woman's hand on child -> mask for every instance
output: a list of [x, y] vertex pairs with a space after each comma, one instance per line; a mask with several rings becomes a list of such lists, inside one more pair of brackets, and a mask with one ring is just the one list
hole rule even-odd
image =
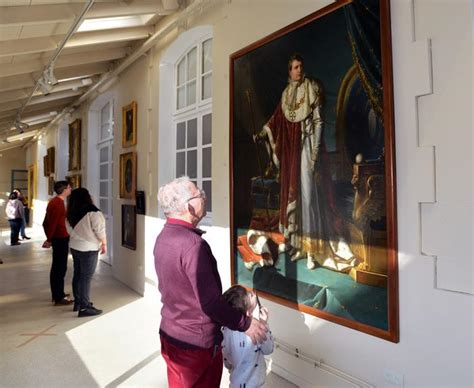
[[260, 321], [253, 318], [252, 319], [251, 324], [247, 331], [244, 333], [248, 336], [249, 336], [254, 344], [261, 343], [262, 343], [267, 339], [266, 334], [268, 330], [268, 329], [265, 323], [261, 322]]

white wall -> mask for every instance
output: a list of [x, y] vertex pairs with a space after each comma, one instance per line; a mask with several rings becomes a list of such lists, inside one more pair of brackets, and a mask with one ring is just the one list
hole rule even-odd
[[[383, 373], [388, 371], [404, 380], [404, 386], [419, 387], [473, 386], [473, 353], [473, 209], [472, 68], [472, 35], [471, 2], [467, 0], [448, 1], [392, 0], [392, 17], [398, 210], [399, 261], [400, 343], [394, 344], [266, 301], [272, 314], [272, 326], [274, 335], [297, 347], [303, 352], [376, 386], [388, 386]], [[329, 2], [313, 1], [273, 2], [243, 1], [233, 1], [224, 8], [222, 18], [216, 21], [214, 32], [214, 127], [223, 129], [214, 136], [215, 143], [222, 145], [213, 165], [216, 180], [227, 182], [229, 95], [228, 57], [231, 53], [312, 12]], [[299, 383], [314, 386], [325, 380], [317, 368], [303, 368], [295, 358], [289, 360], [277, 352], [273, 360], [279, 360], [290, 373], [298, 371]], [[223, 184], [215, 196], [223, 199], [223, 207], [227, 204], [228, 186]], [[427, 38], [431, 38], [432, 56], [428, 55]], [[227, 212], [222, 212], [222, 225], [228, 224]]]
[[[135, 251], [121, 246], [121, 206], [125, 204], [135, 205], [135, 199], [123, 199], [119, 197], [119, 183], [120, 155], [129, 152], [137, 152], [137, 190], [144, 190], [147, 196], [152, 195], [150, 185], [152, 164], [156, 172], [156, 161], [157, 153], [150, 150], [156, 150], [157, 130], [151, 131], [151, 120], [155, 112], [150, 101], [150, 95], [154, 87], [153, 74], [157, 70], [149, 63], [150, 55], [141, 58], [121, 74], [117, 82], [110, 90], [116, 97], [116, 103], [114, 117], [115, 126], [114, 155], [114, 199], [113, 203], [114, 225], [114, 255], [113, 274], [120, 280], [139, 293], [143, 295], [145, 290], [145, 217], [137, 214], [137, 247]], [[133, 101], [137, 101], [137, 146], [122, 148], [122, 108]], [[147, 197], [147, 214], [153, 211], [153, 205]], [[152, 157], [155, 162], [151, 162]]]
[[[397, 180], [397, 196], [399, 261], [400, 342], [396, 344], [266, 301], [271, 313], [271, 323], [274, 335], [310, 356], [375, 386], [390, 386], [383, 374], [389, 371], [407, 387], [467, 387], [473, 385], [473, 206], [472, 69], [472, 3], [468, 0], [392, 0], [392, 18]], [[144, 293], [146, 282], [154, 282], [152, 248], [163, 221], [159, 219], [156, 198], [160, 176], [168, 159], [159, 152], [158, 130], [159, 126], [159, 65], [164, 47], [156, 46], [148, 55], [141, 58], [122, 74], [110, 90], [117, 96], [115, 116], [116, 136], [114, 147], [114, 213], [117, 217], [114, 228], [114, 275], [139, 293]], [[213, 76], [213, 179], [222, 184], [214, 185], [214, 220], [208, 238], [219, 265], [224, 287], [230, 285], [229, 218], [229, 85], [229, 54], [313, 12], [332, 1], [300, 0], [287, 1], [249, 0], [233, 0], [189, 19], [187, 28], [212, 24], [214, 65]], [[138, 190], [145, 190], [147, 201], [147, 216], [137, 216], [137, 251], [121, 247], [120, 205], [135, 202], [118, 198], [119, 170], [119, 154], [134, 150], [138, 153]], [[346, 382], [277, 350], [273, 356], [273, 368], [303, 386], [347, 386]], [[138, 145], [124, 150], [121, 146], [121, 108], [134, 100], [138, 103]], [[178, 30], [168, 36], [167, 45], [175, 39]]]

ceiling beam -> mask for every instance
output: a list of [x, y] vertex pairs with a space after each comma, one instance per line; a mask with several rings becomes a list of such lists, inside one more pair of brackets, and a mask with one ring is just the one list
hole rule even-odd
[[[49, 113], [53, 112], [51, 110], [47, 110], [46, 112], [39, 114], [27, 115], [21, 118], [21, 122], [25, 122], [28, 124], [33, 123], [30, 125], [38, 125], [41, 123], [52, 121], [56, 116], [56, 114], [52, 115]], [[5, 118], [0, 120], [0, 128], [4, 128], [4, 130], [8, 130], [9, 128], [8, 127], [12, 125], [12, 121], [8, 118]]]
[[[104, 73], [108, 71], [109, 67], [109, 62], [98, 62], [100, 63], [95, 63], [77, 66], [73, 66], [65, 68], [59, 69], [55, 71], [55, 75], [58, 80], [73, 78], [82, 78]], [[37, 80], [40, 76], [41, 72], [24, 75], [20, 75], [0, 78], [0, 92], [2, 92], [27, 88], [33, 88]]]
[[[65, 98], [74, 97], [83, 93], [83, 91], [79, 89], [75, 90], [71, 90], [55, 93], [51, 93], [46, 96], [42, 95], [32, 98], [28, 104], [28, 106], [39, 104], [52, 101], [64, 99]], [[23, 102], [21, 99], [4, 103], [0, 103], [0, 112], [7, 111], [13, 109], [18, 109], [22, 106]]]
[[17, 90], [0, 93], [0, 103], [4, 103], [9, 101], [13, 101], [19, 99], [24, 99], [28, 98], [29, 94], [29, 90], [27, 89], [21, 89]]
[[[8, 26], [21, 25], [27, 25], [62, 22], [72, 22], [83, 8], [83, 4], [47, 4], [43, 5], [21, 6], [8, 6], [0, 7], [0, 25]], [[174, 8], [165, 8], [158, 0], [136, 0], [132, 2], [127, 2], [123, 1], [110, 3], [95, 3], [86, 15], [86, 18], [98, 18], [145, 14], [158, 13], [166, 13]]]
[[[29, 97], [30, 91], [29, 89], [20, 89], [18, 90], [12, 90], [5, 92], [0, 92], [0, 103], [4, 103], [9, 101], [13, 101], [19, 99], [25, 99]], [[55, 93], [63, 91], [85, 87], [91, 85], [89, 84], [85, 85], [81, 80], [73, 80], [71, 81], [61, 82], [54, 86], [51, 93]], [[38, 89], [33, 96], [41, 96], [44, 94]], [[98, 81], [98, 76], [94, 76], [96, 77], [91, 77], [92, 84]]]
[[[65, 55], [60, 56], [56, 62], [54, 68], [55, 69], [72, 66], [119, 59], [125, 57], [130, 50], [126, 47], [119, 47], [103, 50], [98, 50]], [[48, 65], [49, 61], [48, 59], [39, 59], [5, 64], [0, 64], [0, 77], [4, 77], [39, 71], [41, 71]]]
[[67, 48], [79, 47], [89, 45], [94, 45], [113, 42], [127, 41], [144, 39], [150, 36], [154, 31], [154, 26], [139, 26], [141, 27], [121, 28], [97, 31], [92, 31], [77, 33], [70, 38], [65, 46]]
[[[137, 27], [84, 32], [74, 34], [66, 43], [65, 48], [82, 47], [82, 46], [102, 44], [106, 43], [144, 39], [151, 35], [154, 30], [154, 26]], [[54, 35], [54, 36], [34, 38], [0, 41], [0, 57], [4, 57], [14, 55], [20, 55], [44, 52], [54, 51], [65, 35]]]
[[[58, 112], [66, 107], [69, 103], [68, 100], [72, 101], [75, 99], [72, 98], [61, 101], [61, 104], [57, 101], [46, 103], [42, 105], [37, 105], [32, 108], [27, 107], [22, 117], [22, 121], [24, 117], [35, 116], [47, 114], [53, 110]], [[16, 112], [15, 110], [8, 115], [7, 112], [0, 112], [0, 121], [2, 124], [6, 123], [10, 125], [13, 123]]]

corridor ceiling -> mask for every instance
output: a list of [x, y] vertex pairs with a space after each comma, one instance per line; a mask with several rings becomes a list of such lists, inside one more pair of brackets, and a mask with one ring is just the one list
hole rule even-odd
[[[156, 25], [164, 18], [182, 10], [184, 0], [0, 0], [0, 151], [20, 146], [31, 140], [33, 134], [44, 128], [59, 114], [63, 113], [81, 102], [80, 98], [99, 82], [103, 82], [109, 74], [125, 63], [155, 31]], [[23, 140], [15, 140], [24, 136]]]

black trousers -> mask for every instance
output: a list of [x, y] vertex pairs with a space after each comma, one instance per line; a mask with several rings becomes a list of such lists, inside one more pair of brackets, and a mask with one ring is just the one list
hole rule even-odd
[[59, 301], [65, 297], [64, 286], [64, 278], [66, 274], [67, 270], [67, 262], [69, 250], [69, 236], [64, 238], [52, 238], [52, 264], [50, 274], [50, 282], [52, 297], [53, 301]]
[[19, 234], [23, 219], [22, 221], [21, 217], [16, 219], [11, 219], [7, 220], [9, 221], [11, 231], [10, 236], [10, 240], [11, 244], [14, 244], [18, 242], [19, 238]]

